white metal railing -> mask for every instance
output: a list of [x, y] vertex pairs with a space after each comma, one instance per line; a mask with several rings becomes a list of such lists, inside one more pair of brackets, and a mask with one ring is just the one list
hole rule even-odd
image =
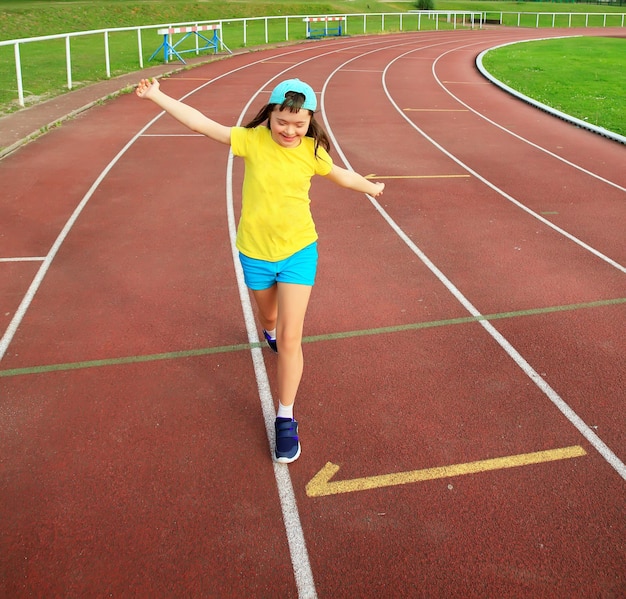
[[137, 26], [139, 27], [116, 28], [69, 33], [2, 41], [0, 41], [0, 47], [12, 45], [14, 48], [14, 55], [17, 84], [18, 102], [20, 106], [24, 106], [23, 80], [22, 73], [20, 46], [31, 43], [43, 42], [53, 40], [65, 40], [65, 54], [67, 78], [67, 87], [70, 91], [73, 87], [72, 74], [71, 46], [70, 40], [78, 37], [102, 34], [104, 43], [105, 65], [106, 78], [111, 78], [110, 62], [109, 33], [128, 31], [137, 31], [138, 55], [138, 59], [139, 69], [143, 68], [143, 53], [142, 46], [141, 31], [147, 29], [154, 29], [154, 26]]
[[[170, 23], [152, 25], [104, 29], [0, 41], [0, 47], [7, 46], [14, 46], [14, 59], [17, 87], [18, 102], [21, 107], [25, 106], [22, 64], [20, 47], [26, 44], [58, 40], [65, 40], [65, 57], [67, 76], [67, 89], [71, 90], [73, 86], [71, 43], [71, 39], [87, 36], [102, 35], [104, 43], [105, 73], [107, 78], [111, 78], [109, 40], [109, 34], [132, 31], [137, 31], [137, 52], [139, 69], [144, 68], [144, 61], [142, 43], [142, 31], [164, 28], [218, 24], [222, 30], [222, 40], [225, 35], [224, 30], [226, 25], [239, 25], [243, 27], [243, 46], [246, 47], [248, 42], [248, 26], [250, 22], [260, 22], [264, 27], [265, 44], [269, 44], [269, 23], [272, 21], [285, 20], [285, 31], [284, 38], [276, 41], [289, 41], [290, 37], [289, 21], [297, 22], [302, 28], [302, 18], [310, 15], [290, 15], [292, 16], [260, 17], [236, 19]], [[377, 16], [382, 18], [384, 31], [384, 13], [376, 14], [363, 15], [363, 26], [366, 33], [367, 18]], [[402, 13], [388, 13], [399, 19], [402, 24]], [[305, 38], [303, 29], [301, 37]], [[359, 16], [350, 14], [349, 17]]]
[[[589, 22], [590, 18], [601, 18], [602, 22], [601, 27], [607, 27], [607, 20], [610, 19], [620, 23], [614, 26], [624, 27], [626, 22], [626, 13], [579, 13], [557, 12], [541, 12], [537, 13], [492, 11], [484, 11], [483, 16], [485, 22], [496, 21], [500, 24], [510, 25], [522, 27], [522, 17], [532, 17], [532, 24], [536, 29], [542, 26], [556, 28], [558, 18], [567, 18], [567, 27], [571, 29], [573, 18], [580, 19], [584, 19], [584, 28], [589, 27]], [[511, 17], [509, 20], [504, 17]], [[496, 18], [492, 18], [495, 14]], [[549, 21], [548, 25], [545, 21]]]
[[[21, 52], [20, 47], [26, 44], [57, 40], [65, 40], [65, 58], [67, 77], [67, 89], [73, 89], [71, 40], [83, 36], [103, 35], [105, 71], [107, 79], [111, 77], [111, 63], [109, 37], [111, 33], [137, 31], [137, 62], [139, 69], [144, 69], [144, 61], [142, 43], [142, 31], [164, 28], [218, 24], [221, 29], [223, 39], [234, 26], [243, 27], [243, 46], [246, 47], [248, 42], [248, 27], [251, 22], [261, 22], [264, 28], [265, 45], [269, 43], [269, 22], [285, 20], [284, 38], [275, 41], [290, 41], [290, 21], [293, 26], [303, 27], [302, 19], [314, 15], [292, 15], [290, 16], [262, 17], [175, 23], [95, 30], [0, 41], [0, 48], [4, 46], [13, 46], [18, 102], [21, 107], [25, 106]], [[348, 23], [356, 34], [368, 32], [368, 21], [375, 19], [378, 30], [386, 31], [386, 23], [391, 22], [390, 29], [403, 31], [409, 19], [418, 31], [422, 30], [422, 19], [430, 21], [428, 29], [432, 29], [432, 20], [436, 30], [442, 21], [456, 29], [458, 25], [465, 27], [482, 26], [490, 14], [498, 14], [498, 22], [503, 23], [507, 15], [517, 15], [517, 27], [521, 24], [522, 16], [536, 15], [536, 27], [540, 27], [540, 20], [553, 13], [497, 13], [473, 11], [409, 11], [405, 13], [369, 13], [359, 14], [325, 15], [345, 18], [344, 34], [348, 34]], [[555, 26], [556, 18], [569, 15], [568, 26], [572, 27], [572, 16], [585, 18], [585, 27], [588, 27], [590, 17], [596, 18], [603, 17], [603, 26], [607, 27], [607, 18], [621, 20], [620, 27], [624, 27], [624, 13], [554, 13], [551, 26]], [[305, 39], [305, 30], [302, 30], [298, 38]], [[362, 31], [356, 31], [361, 28], [354, 24], [362, 21]]]

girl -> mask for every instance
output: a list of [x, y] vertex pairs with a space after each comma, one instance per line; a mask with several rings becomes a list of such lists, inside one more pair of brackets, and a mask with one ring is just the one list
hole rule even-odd
[[245, 162], [241, 214], [236, 240], [246, 284], [254, 296], [264, 336], [271, 349], [278, 353], [278, 410], [275, 423], [276, 439], [274, 455], [277, 462], [290, 463], [298, 458], [301, 450], [298, 435], [298, 423], [293, 417], [293, 407], [303, 370], [302, 337], [304, 319], [317, 269], [317, 235], [310, 211], [309, 190], [312, 176], [319, 174], [341, 186], [376, 197], [383, 193], [384, 184], [370, 181], [356, 173], [335, 165], [329, 155], [330, 142], [325, 132], [315, 119], [317, 100], [312, 87], [297, 79], [283, 81], [271, 93], [268, 103], [246, 127], [228, 127], [211, 120], [195, 109], [162, 93], [158, 80], [141, 79], [136, 90], [137, 96], [151, 100], [188, 128], [221, 143], [230, 145], [234, 155], [243, 157]]

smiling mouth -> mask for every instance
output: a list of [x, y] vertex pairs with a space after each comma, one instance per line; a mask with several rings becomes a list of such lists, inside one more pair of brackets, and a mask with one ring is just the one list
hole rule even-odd
[[301, 138], [297, 135], [289, 136], [279, 132], [274, 132], [272, 135], [275, 141], [280, 144], [286, 146], [290, 147], [299, 144]]

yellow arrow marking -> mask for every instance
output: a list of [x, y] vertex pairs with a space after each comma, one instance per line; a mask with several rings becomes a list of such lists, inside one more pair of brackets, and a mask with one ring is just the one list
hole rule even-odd
[[367, 179], [421, 179], [444, 178], [467, 178], [471, 176], [468, 174], [460, 174], [438, 175], [404, 175], [390, 176], [392, 175], [385, 176], [373, 174], [369, 174], [364, 177]]
[[440, 467], [347, 480], [330, 482], [330, 480], [339, 470], [339, 466], [329, 462], [312, 478], [306, 486], [306, 492], [309, 497], [316, 497], [374, 489], [378, 488], [412, 483], [489, 471], [584, 456], [586, 452], [580, 445], [563, 448], [536, 452]]

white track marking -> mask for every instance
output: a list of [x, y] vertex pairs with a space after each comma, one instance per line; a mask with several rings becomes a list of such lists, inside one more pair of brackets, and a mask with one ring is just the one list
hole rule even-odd
[[[159, 119], [166, 114], [163, 110], [144, 126], [122, 149], [103, 170], [74, 210], [47, 254], [0, 341], [0, 361], [2, 360], [33, 299], [59, 250], [83, 210], [103, 180], [134, 143]], [[315, 599], [316, 591], [288, 467], [281, 464], [274, 464], [274, 470], [299, 597], [303, 599]], [[251, 350], [268, 438], [272, 447], [274, 439], [274, 410], [270, 387], [260, 347]], [[233, 248], [233, 258], [248, 335], [251, 342], [258, 342], [255, 320], [247, 291], [239, 263], [238, 256]], [[207, 86], [234, 73], [254, 66], [265, 61], [264, 58], [231, 70], [202, 84], [181, 98], [183, 100]], [[234, 215], [232, 209], [231, 155], [229, 159], [228, 181], [229, 225], [233, 245], [232, 228], [234, 224]], [[336, 49], [324, 54], [319, 54], [298, 64], [292, 64], [288, 70], [327, 54], [341, 52], [347, 46], [337, 44], [327, 45]], [[294, 55], [311, 49], [301, 48], [294, 51], [286, 52], [278, 56]], [[367, 40], [351, 47], [358, 47], [382, 42]], [[280, 73], [268, 81], [265, 85], [280, 76]], [[261, 90], [247, 104], [248, 107]]]
[[[438, 77], [436, 73], [437, 64], [441, 58], [452, 52], [462, 49], [457, 48], [448, 51], [439, 56], [433, 63], [432, 68], [432, 74], [439, 86], [457, 102], [479, 117], [508, 134], [562, 162], [569, 166], [603, 182], [619, 190], [626, 192], [626, 188], [581, 166], [576, 164], [557, 154], [529, 140], [499, 124], [473, 108], [469, 105], [461, 100], [444, 85]], [[544, 39], [559, 39], [557, 38], [541, 38]], [[541, 41], [539, 40], [523, 40], [526, 41]]]
[[[317, 595], [313, 576], [292, 482], [287, 465], [273, 462], [274, 472], [298, 594], [301, 599], [315, 599]], [[229, 234], [233, 261], [248, 339], [252, 343], [259, 343], [256, 321], [251, 304], [248, 290], [246, 286], [235, 243], [236, 239], [236, 223], [234, 211], [233, 186], [233, 153], [229, 151], [226, 178], [226, 196]], [[252, 358], [266, 431], [271, 452], [275, 443], [274, 421], [276, 416], [274, 402], [261, 348], [256, 347], [251, 349]], [[237, 125], [241, 125], [245, 114], [253, 102], [272, 81], [281, 77], [284, 73], [305, 63], [338, 51], [334, 50], [324, 54], [320, 54], [290, 66], [267, 81], [250, 99], [241, 112]]]
[[[623, 144], [626, 144], [626, 137], [592, 124], [560, 111], [525, 95], [510, 87], [491, 75], [483, 65], [483, 58], [489, 51], [506, 46], [522, 43], [546, 40], [574, 38], [578, 38], [581, 36], [558, 36], [560, 37], [542, 38], [533, 38], [526, 40], [520, 40], [499, 45], [488, 49], [481, 52], [476, 59], [476, 66], [481, 73], [488, 81], [502, 89], [511, 95], [543, 111], [575, 125], [593, 132]], [[617, 186], [621, 189], [625, 188]]]
[[[519, 367], [562, 413], [567, 419], [589, 442], [621, 477], [626, 481], [626, 466], [608, 446], [600, 438], [532, 367], [526, 360], [490, 322], [484, 319], [479, 311], [425, 254], [417, 246], [376, 200], [367, 194], [368, 199], [383, 218], [411, 250], [473, 317], [477, 318], [479, 323]], [[389, 101], [408, 123], [437, 148], [464, 168], [470, 172], [475, 173], [426, 134], [406, 117], [400, 107], [394, 102], [386, 86], [385, 77], [390, 66], [402, 56], [399, 56], [389, 62], [382, 75], [382, 86]], [[348, 169], [353, 170], [333, 133], [323, 108], [326, 90], [332, 77], [346, 65], [360, 57], [355, 57], [336, 68], [328, 77], [323, 87], [321, 98], [322, 110], [327, 131], [333, 142], [335, 149]], [[479, 178], [494, 189], [499, 189], [480, 176]]]
[[46, 259], [43, 257], [12, 257], [10, 258], [0, 258], [0, 263], [19, 262], [40, 262]]
[[[288, 467], [280, 464], [274, 464], [274, 470], [299, 596], [309, 599], [317, 596]], [[98, 186], [118, 161], [135, 142], [150, 127], [166, 113], [162, 112], [137, 133], [102, 172], [78, 205], [55, 241], [34, 279], [0, 342], [0, 361], [3, 358], [31, 302], [60, 247]], [[274, 426], [274, 406], [261, 348], [253, 348], [251, 352], [268, 438], [273, 447]], [[245, 284], [238, 283], [244, 280], [233, 240], [233, 261], [236, 273], [244, 318], [249, 339], [253, 344], [258, 342], [256, 323]], [[371, 202], [392, 228], [438, 277], [437, 273], [446, 280], [444, 276], [399, 228], [374, 199], [370, 197]], [[232, 237], [235, 225], [232, 197], [232, 154], [229, 158], [227, 177], [227, 197], [229, 229]], [[241, 66], [206, 82], [180, 99], [184, 99], [203, 88], [238, 71], [267, 61], [263, 59]], [[518, 356], [522, 364], [527, 364], [496, 330], [490, 331], [487, 321], [481, 323], [507, 351], [507, 345], [513, 354]], [[383, 40], [352, 45], [335, 43], [326, 45], [335, 49], [331, 53], [378, 43]], [[527, 375], [535, 377], [537, 386], [547, 385], [529, 365]], [[552, 390], [556, 398], [551, 398], [558, 405], [558, 399], [563, 404], [562, 411], [571, 411], [571, 418], [580, 420]], [[303, 48], [278, 55], [273, 58], [305, 52], [310, 48]], [[623, 463], [618, 461], [612, 466], [625, 477]], [[592, 431], [590, 441], [596, 447], [596, 443], [603, 444]], [[291, 66], [288, 70], [324, 55], [318, 55]], [[349, 164], [335, 140], [335, 146], [349, 169]], [[452, 293], [466, 299], [452, 286]], [[583, 430], [589, 430], [581, 420], [579, 424]], [[375, 51], [388, 50], [388, 45]], [[475, 313], [480, 314], [465, 300]], [[440, 44], [452, 42], [449, 38]], [[332, 138], [332, 130], [328, 127], [329, 134]], [[411, 41], [396, 45], [408, 45]], [[551, 389], [547, 387], [544, 392], [549, 393]], [[607, 453], [613, 454], [606, 448]]]
[[[0, 362], [4, 357], [7, 350], [33, 299], [51, 265], [60, 247], [95, 191], [110, 171], [129, 149], [165, 112], [161, 112], [143, 127], [122, 149], [103, 170], [79, 203], [66, 223], [46, 256], [42, 258], [43, 262], [30, 285], [0, 341]], [[241, 70], [263, 63], [263, 58], [253, 62], [231, 70], [206, 82], [180, 99], [184, 99], [201, 89], [223, 78]], [[276, 56], [283, 56], [301, 53], [311, 48], [302, 48], [294, 50]]]
[[2, 360], [9, 346], [32, 301], [60, 248], [73, 226], [99, 185], [117, 162], [126, 152], [141, 134], [139, 131], [124, 147], [104, 169], [79, 203], [59, 234], [42, 263], [0, 341], [0, 361]]
[[[288, 466], [283, 464], [273, 463], [274, 471], [298, 593], [299, 598], [314, 599], [317, 595], [309, 558]], [[229, 154], [226, 177], [226, 195], [229, 231], [232, 255], [248, 338], [251, 344], [258, 343], [258, 336], [256, 322], [235, 244], [236, 234], [233, 194], [233, 167], [234, 157], [231, 150]], [[253, 348], [251, 352], [268, 440], [271, 450], [275, 442], [274, 422], [275, 418], [274, 402], [261, 348]], [[340, 52], [335, 49], [291, 65], [271, 78], [253, 95], [240, 114], [237, 125], [241, 125], [245, 114], [251, 105], [267, 86], [287, 72], [310, 61], [316, 60], [323, 56]], [[355, 46], [370, 45], [369, 43]]]
[[[491, 189], [516, 206], [547, 226], [623, 273], [626, 273], [626, 267], [612, 259], [532, 210], [481, 175], [443, 147], [407, 117], [391, 96], [384, 82], [387, 70], [393, 63], [416, 50], [412, 50], [393, 59], [386, 68], [383, 77], [383, 85], [387, 96], [396, 110], [411, 126], [440, 151]], [[623, 190], [620, 186], [578, 166], [555, 154], [523, 138], [481, 115], [448, 91], [437, 78], [434, 69], [436, 62], [443, 56], [455, 50], [449, 50], [436, 59], [433, 64], [433, 75], [441, 87], [457, 101], [479, 116], [515, 137], [585, 173], [615, 187]]]

